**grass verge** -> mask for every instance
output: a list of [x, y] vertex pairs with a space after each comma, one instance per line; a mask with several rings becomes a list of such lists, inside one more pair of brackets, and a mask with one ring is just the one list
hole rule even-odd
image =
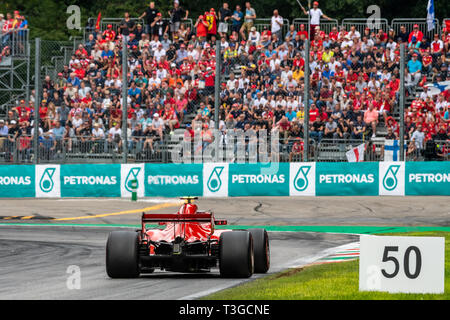
[[385, 292], [359, 292], [359, 259], [347, 262], [313, 265], [302, 268], [288, 270], [252, 281], [239, 286], [223, 290], [202, 298], [204, 300], [450, 300], [450, 232], [413, 232], [397, 234], [384, 234], [388, 235], [415, 236], [445, 237], [445, 294], [392, 294]]

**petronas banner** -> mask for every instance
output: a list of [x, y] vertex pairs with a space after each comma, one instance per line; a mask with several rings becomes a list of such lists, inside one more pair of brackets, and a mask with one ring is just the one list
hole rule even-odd
[[359, 163], [316, 163], [316, 196], [374, 196], [379, 195], [379, 188], [378, 184], [379, 174], [379, 164], [375, 162], [363, 162]]
[[289, 196], [289, 163], [270, 163], [265, 166], [261, 164], [229, 164], [229, 196]]
[[35, 197], [35, 166], [31, 165], [5, 165], [0, 167], [0, 198], [16, 198]]
[[154, 196], [170, 197], [189, 196], [203, 196], [203, 179], [202, 174], [203, 164], [145, 164], [145, 196], [153, 197]]
[[60, 189], [61, 197], [121, 197], [121, 190], [120, 186], [121, 180], [121, 164], [80, 164], [78, 165], [60, 165]]
[[275, 196], [400, 196], [431, 195], [450, 195], [450, 162], [367, 162], [363, 163], [254, 163], [250, 164], [218, 163], [190, 164], [92, 164], [66, 165], [0, 165], [0, 198], [20, 198], [31, 197], [50, 198], [73, 197], [119, 197], [130, 198], [135, 184], [138, 197], [169, 197], [192, 196], [216, 197]]
[[405, 178], [406, 182], [405, 193], [407, 195], [450, 195], [450, 162], [427, 162], [425, 163], [409, 162], [405, 164]]

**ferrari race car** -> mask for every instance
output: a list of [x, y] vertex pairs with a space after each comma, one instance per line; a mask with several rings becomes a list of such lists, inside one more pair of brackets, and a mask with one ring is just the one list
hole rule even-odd
[[[213, 213], [198, 211], [198, 206], [192, 202], [197, 197], [183, 197], [184, 203], [176, 214], [142, 214], [142, 228], [136, 231], [114, 231], [109, 234], [106, 247], [106, 272], [110, 278], [133, 278], [145, 273], [151, 273], [157, 268], [164, 270], [176, 272], [207, 272], [218, 265], [221, 277], [244, 278], [250, 277], [254, 273], [266, 273], [270, 266], [270, 255], [268, 234], [265, 229], [235, 230], [216, 230], [215, 225], [227, 225], [227, 220], [216, 220]], [[160, 228], [147, 228], [146, 224], [159, 224]]]

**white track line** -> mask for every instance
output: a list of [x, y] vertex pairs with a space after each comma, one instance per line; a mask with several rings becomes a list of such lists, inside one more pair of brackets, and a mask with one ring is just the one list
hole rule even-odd
[[[360, 242], [354, 242], [332, 248], [324, 250], [317, 254], [305, 257], [286, 263], [280, 267], [273, 269], [271, 273], [281, 272], [286, 269], [293, 268], [300, 268], [310, 264], [325, 257], [335, 253], [339, 251], [354, 247], [354, 246]], [[194, 300], [211, 294], [234, 286], [239, 285], [244, 283], [265, 276], [263, 275], [258, 275], [246, 280], [236, 280], [230, 283], [225, 284], [225, 285], [198, 292], [178, 299], [179, 300]]]

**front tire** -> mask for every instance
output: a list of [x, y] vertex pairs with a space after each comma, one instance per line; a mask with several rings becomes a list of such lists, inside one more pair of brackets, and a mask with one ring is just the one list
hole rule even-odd
[[220, 235], [219, 242], [219, 266], [221, 277], [242, 278], [247, 278], [253, 275], [254, 269], [253, 242], [251, 234], [247, 231], [236, 231], [232, 232], [225, 232]]
[[253, 239], [254, 255], [254, 273], [267, 273], [270, 267], [270, 253], [268, 233], [265, 229], [249, 229]]
[[114, 278], [134, 278], [139, 276], [140, 273], [138, 257], [139, 258], [138, 250], [139, 246], [138, 233], [126, 231], [112, 231], [109, 235], [106, 247], [106, 271], [109, 277]]

